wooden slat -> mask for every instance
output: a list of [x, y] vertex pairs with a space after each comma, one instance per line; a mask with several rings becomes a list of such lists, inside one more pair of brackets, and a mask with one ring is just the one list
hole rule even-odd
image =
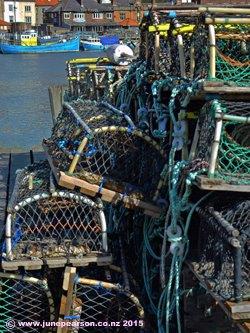
[[235, 320], [250, 320], [250, 301], [244, 301], [239, 303], [229, 302], [229, 301], [225, 303], [231, 314], [231, 317]]
[[245, 94], [249, 95], [250, 93], [250, 87], [246, 87], [232, 86], [227, 85], [222, 82], [205, 81], [203, 85], [203, 90], [205, 93], [222, 94]]
[[[74, 267], [66, 267], [65, 270], [64, 274], [63, 287], [63, 292], [61, 300], [59, 315], [59, 322], [60, 322], [64, 321], [64, 317], [70, 315], [71, 307], [72, 307], [73, 295], [74, 282], [76, 275], [76, 268]], [[57, 329], [57, 333], [67, 333], [69, 329], [69, 327], [58, 327]]]
[[[114, 203], [119, 201], [123, 201], [126, 207], [132, 209], [136, 208], [140, 208], [144, 210], [144, 213], [150, 216], [159, 217], [161, 212], [160, 208], [156, 206], [134, 198], [128, 196], [124, 196], [120, 193], [104, 188], [102, 188], [100, 195], [102, 199], [107, 202], [111, 202]], [[99, 185], [91, 184], [84, 180], [79, 179], [75, 177], [66, 175], [64, 172], [59, 172], [59, 185], [67, 187], [72, 189], [73, 185], [76, 187], [79, 187], [81, 192], [87, 195], [94, 197], [99, 193]]]
[[39, 270], [41, 269], [43, 265], [43, 261], [39, 259], [34, 259], [36, 260], [20, 260], [6, 261], [2, 261], [1, 265], [4, 270], [7, 271], [15, 271], [22, 267], [23, 268], [26, 270]]
[[219, 179], [210, 178], [206, 176], [197, 176], [195, 183], [195, 185], [204, 190], [219, 191], [225, 191], [244, 192], [250, 192], [250, 185], [245, 185], [241, 184], [237, 185], [229, 184]]
[[104, 255], [100, 255], [96, 254], [97, 255], [92, 254], [92, 255], [85, 256], [81, 258], [69, 258], [68, 263], [73, 265], [74, 266], [79, 267], [83, 267], [87, 266], [91, 263], [95, 263], [99, 266], [104, 266], [112, 264], [112, 256], [108, 254]]
[[53, 160], [50, 155], [47, 147], [45, 143], [43, 143], [43, 148], [52, 171], [57, 181], [58, 185], [72, 190], [76, 188], [80, 189], [80, 192], [86, 195], [93, 197], [100, 195], [103, 201], [114, 203], [123, 201], [126, 208], [133, 209], [138, 208], [143, 210], [145, 214], [156, 218], [160, 216], [161, 210], [158, 206], [127, 196], [115, 191], [103, 187], [101, 191], [99, 185], [89, 183], [85, 180], [80, 179], [73, 176], [66, 175], [66, 173], [58, 170], [54, 165]]

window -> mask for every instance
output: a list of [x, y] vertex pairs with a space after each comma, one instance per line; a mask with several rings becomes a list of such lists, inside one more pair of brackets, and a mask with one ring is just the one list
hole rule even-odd
[[74, 15], [74, 19], [83, 19], [84, 18], [84, 14], [82, 13], [75, 13]]
[[64, 19], [70, 19], [70, 13], [64, 13]]
[[9, 22], [12, 23], [14, 19], [14, 17], [13, 16], [9, 16]]
[[182, 0], [182, 3], [192, 3], [192, 0]]
[[113, 14], [111, 13], [106, 13], [106, 18], [108, 19], [112, 19], [113, 18]]
[[92, 14], [92, 18], [95, 19], [103, 19], [103, 13], [100, 13], [96, 12]]
[[124, 12], [120, 12], [120, 20], [124, 20], [126, 17], [126, 13]]
[[11, 3], [9, 6], [9, 11], [12, 12], [13, 10], [13, 5]]
[[25, 12], [31, 12], [31, 6], [25, 6]]
[[31, 17], [29, 16], [25, 16], [25, 22], [27, 23], [31, 23]]
[[103, 26], [94, 26], [93, 28], [92, 26], [92, 31], [95, 32], [102, 32], [103, 30]]

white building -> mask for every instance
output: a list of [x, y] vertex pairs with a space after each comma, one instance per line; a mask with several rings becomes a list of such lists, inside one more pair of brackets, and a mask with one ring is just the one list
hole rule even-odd
[[36, 15], [35, 0], [18, 0], [14, 1], [10, 0], [5, 0], [4, 3], [4, 20], [7, 22], [21, 22], [30, 24], [33, 26], [37, 25], [36, 24]]

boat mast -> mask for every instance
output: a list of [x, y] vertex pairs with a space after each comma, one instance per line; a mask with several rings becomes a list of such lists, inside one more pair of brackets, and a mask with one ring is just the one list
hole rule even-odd
[[14, 0], [14, 32], [13, 30], [14, 35], [14, 39], [16, 39], [16, 0]]

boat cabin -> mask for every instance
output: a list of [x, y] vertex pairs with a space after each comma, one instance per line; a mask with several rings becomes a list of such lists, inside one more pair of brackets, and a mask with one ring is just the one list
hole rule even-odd
[[36, 46], [38, 43], [38, 37], [37, 32], [33, 31], [35, 30], [32, 30], [28, 31], [21, 33], [20, 37], [21, 45], [24, 46]]

